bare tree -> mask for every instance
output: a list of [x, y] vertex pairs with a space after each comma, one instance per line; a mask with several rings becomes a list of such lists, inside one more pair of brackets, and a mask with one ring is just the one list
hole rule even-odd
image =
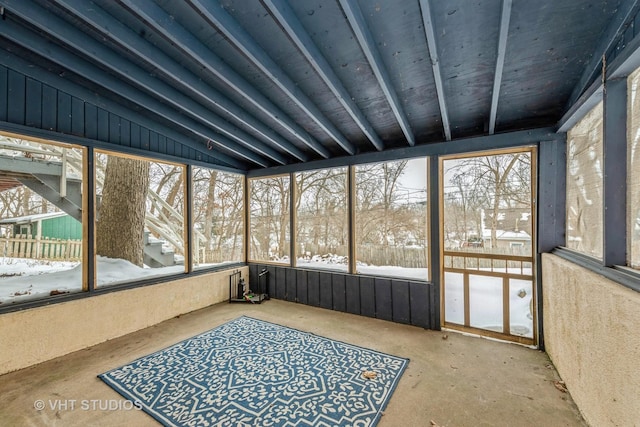
[[490, 230], [490, 248], [497, 248], [497, 234], [500, 218], [500, 209], [519, 207], [525, 207], [530, 209], [531, 193], [531, 163], [530, 154], [525, 152], [485, 156], [479, 156], [461, 160], [458, 164], [451, 168], [453, 174], [448, 183], [454, 188], [455, 197], [447, 200], [453, 206], [457, 205], [462, 216], [462, 223], [457, 232], [466, 240], [470, 239], [467, 233], [470, 227], [481, 225], [478, 230], [478, 236], [482, 238], [482, 218], [478, 219], [477, 215], [481, 210], [485, 212], [484, 223], [488, 221]]
[[278, 176], [252, 180], [250, 184], [251, 243], [252, 253], [256, 259], [281, 259], [288, 255], [289, 215], [290, 186], [288, 176]]
[[[296, 174], [296, 237], [300, 250], [304, 247], [304, 251], [322, 255], [330, 253], [342, 252], [338, 255], [346, 255], [347, 225], [346, 168], [334, 168], [305, 172]], [[306, 255], [302, 253], [298, 255]]]
[[399, 180], [406, 168], [407, 160], [377, 164], [367, 165], [358, 168], [356, 175], [356, 187], [357, 199], [356, 208], [358, 215], [356, 227], [359, 243], [371, 243], [389, 246], [393, 238], [393, 228], [402, 223], [396, 217], [399, 210], [398, 200], [400, 196], [399, 187]]

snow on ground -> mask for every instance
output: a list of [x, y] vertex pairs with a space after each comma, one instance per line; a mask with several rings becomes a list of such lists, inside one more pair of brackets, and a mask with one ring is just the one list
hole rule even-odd
[[[81, 265], [77, 263], [0, 257], [0, 304], [9, 304], [15, 302], [41, 298], [62, 293], [80, 292], [82, 287]], [[470, 315], [471, 325], [479, 328], [502, 331], [502, 278], [483, 276], [480, 270], [477, 275], [470, 271]], [[125, 260], [97, 257], [97, 286], [107, 286], [143, 278], [180, 273], [185, 272], [182, 265], [160, 268], [141, 268]], [[533, 337], [533, 319], [530, 307], [533, 289], [531, 280], [510, 279], [509, 294], [511, 334]], [[464, 302], [462, 275], [455, 273], [445, 273], [445, 306], [446, 320], [453, 323], [464, 324]], [[357, 269], [360, 274], [425, 281], [428, 276], [427, 268], [407, 268], [391, 266], [371, 266], [358, 263]], [[319, 269], [347, 273], [347, 265], [342, 263], [330, 263], [298, 258], [297, 267]], [[531, 274], [530, 269], [514, 269], [511, 273], [524, 274]]]
[[[394, 266], [380, 266], [368, 265], [358, 262], [356, 270], [358, 274], [397, 278], [425, 281], [428, 279], [428, 270], [425, 268], [409, 268]], [[308, 268], [333, 271], [346, 273], [348, 269], [346, 262], [328, 262], [323, 260], [298, 258], [296, 266], [302, 268]]]
[[357, 270], [359, 274], [363, 274], [377, 276], [383, 276], [424, 281], [428, 280], [428, 268], [408, 268], [393, 266], [380, 266], [358, 265]]
[[[470, 273], [469, 278], [469, 314], [471, 326], [494, 331], [503, 332], [502, 288], [502, 278]], [[533, 315], [531, 311], [531, 301], [533, 292], [532, 281], [511, 278], [509, 282], [509, 317], [511, 334], [533, 338]], [[459, 273], [452, 273], [446, 272], [445, 277], [445, 321], [457, 324], [464, 324], [464, 298], [463, 275]]]
[[[0, 257], [0, 304], [7, 304], [20, 301], [30, 300], [63, 293], [80, 292], [82, 287], [82, 273], [80, 263], [53, 261], [40, 261], [27, 259]], [[106, 286], [138, 279], [184, 272], [184, 267], [180, 265], [161, 268], [143, 268], [121, 259], [114, 259], [103, 257], [97, 257], [97, 286]]]

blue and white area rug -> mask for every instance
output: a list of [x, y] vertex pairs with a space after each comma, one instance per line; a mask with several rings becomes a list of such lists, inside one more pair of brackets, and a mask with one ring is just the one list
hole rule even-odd
[[371, 426], [376, 425], [407, 364], [408, 360], [247, 317], [241, 317], [204, 333], [100, 375], [102, 380], [163, 424], [169, 426]]

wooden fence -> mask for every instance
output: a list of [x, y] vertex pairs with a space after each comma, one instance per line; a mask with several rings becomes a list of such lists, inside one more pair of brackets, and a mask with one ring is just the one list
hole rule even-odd
[[[383, 266], [389, 265], [410, 268], [427, 268], [427, 247], [405, 247], [374, 245], [358, 245], [356, 249], [357, 255], [357, 260], [370, 265]], [[323, 256], [326, 254], [348, 254], [348, 248], [343, 245], [329, 248], [324, 246], [305, 243], [305, 252], [309, 252], [310, 256], [316, 255]], [[304, 256], [299, 253], [298, 256]]]
[[25, 258], [46, 260], [67, 261], [80, 261], [82, 256], [82, 240], [70, 240], [39, 238], [35, 238], [25, 235], [15, 235], [17, 236], [2, 238], [2, 253], [4, 257]]

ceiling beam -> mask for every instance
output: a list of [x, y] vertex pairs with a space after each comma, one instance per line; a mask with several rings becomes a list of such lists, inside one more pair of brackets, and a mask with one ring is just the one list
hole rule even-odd
[[204, 4], [198, 0], [186, 0], [196, 12], [200, 14], [205, 20], [216, 28], [226, 37], [228, 41], [240, 51], [276, 85], [328, 135], [350, 155], [356, 154], [356, 148], [323, 114], [318, 108], [256, 42], [217, 1], [208, 2]]
[[[243, 125], [258, 133], [273, 145], [302, 161], [308, 160], [308, 156], [292, 144], [279, 136], [272, 130], [245, 112], [237, 105], [170, 58], [159, 49], [142, 38], [132, 30], [125, 26], [99, 7], [84, 0], [51, 0], [56, 4], [81, 20], [88, 25], [98, 34], [113, 41], [126, 51], [133, 53], [153, 67], [174, 84], [189, 94], [180, 100], [176, 99], [181, 105], [190, 105], [195, 107], [201, 115], [212, 116], [206, 109], [200, 107], [192, 100], [198, 98], [203, 99], [209, 108], [220, 110], [230, 115]], [[253, 145], [265, 151], [261, 153], [282, 164], [287, 163], [286, 158], [276, 151], [259, 143]], [[233, 135], [227, 135], [234, 139], [244, 137], [249, 142], [253, 142], [253, 138], [242, 131]], [[144, 80], [150, 80], [148, 73], [138, 69], [137, 75]], [[224, 120], [214, 118], [223, 126], [229, 127]], [[126, 70], [120, 71], [128, 74]], [[166, 93], [171, 98], [172, 94]], [[229, 129], [234, 132], [234, 128]]]
[[617, 40], [619, 35], [623, 33], [640, 8], [640, 0], [622, 0], [618, 8], [616, 13], [609, 22], [608, 26], [600, 38], [598, 44], [573, 91], [566, 107], [567, 110], [580, 98], [584, 91], [587, 90], [593, 79], [596, 76], [601, 72], [602, 64], [602, 57]]
[[340, 4], [351, 27], [354, 32], [363, 51], [370, 65], [401, 128], [409, 145], [414, 147], [415, 143], [415, 139], [408, 120], [401, 105], [395, 89], [393, 87], [391, 79], [382, 59], [381, 55], [377, 49], [374, 39], [368, 28], [359, 6], [356, 0], [340, 0]]
[[446, 141], [450, 141], [452, 138], [447, 106], [444, 91], [442, 76], [440, 70], [438, 53], [433, 21], [432, 20], [429, 0], [420, 0], [420, 5], [423, 21], [423, 25], [428, 46], [438, 101], [440, 110], [443, 129]]
[[[292, 144], [283, 140], [270, 129], [260, 123], [232, 102], [196, 77], [163, 53], [159, 49], [147, 42], [96, 5], [82, 0], [52, 0], [57, 4], [81, 20], [103, 37], [111, 39], [125, 50], [134, 53], [149, 64], [158, 70], [158, 72], [191, 95], [187, 96], [153, 78], [141, 68], [127, 64], [124, 59], [119, 60], [126, 65], [114, 64], [121, 76], [143, 87], [151, 85], [155, 87], [154, 92], [169, 99], [169, 103], [198, 119], [207, 123], [241, 144], [281, 164], [288, 163], [285, 156], [219, 117], [211, 113], [208, 108], [194, 101], [194, 98], [201, 98], [206, 95], [210, 107], [221, 109], [267, 138], [272, 143], [295, 157], [305, 156]], [[109, 49], [102, 47], [109, 54], [113, 55]], [[99, 45], [94, 50], [98, 50], [101, 44], [93, 43]]]
[[497, 114], [497, 109], [498, 105], [505, 58], [507, 41], [510, 21], [512, 5], [512, 0], [502, 0], [502, 10], [499, 35], [497, 55], [496, 66], [494, 78], [489, 125], [489, 134], [494, 134], [495, 130]]
[[134, 16], [179, 49], [186, 55], [194, 60], [204, 69], [230, 88], [238, 95], [261, 111], [286, 130], [296, 139], [324, 158], [331, 158], [331, 153], [300, 126], [292, 120], [289, 116], [230, 67], [197, 38], [180, 25], [153, 1], [149, 0], [138, 0], [134, 2], [130, 0], [116, 0], [122, 5]]
[[[187, 135], [177, 131], [175, 127], [170, 127], [156, 122], [148, 116], [132, 110], [115, 101], [100, 95], [93, 91], [47, 70], [12, 53], [0, 49], [0, 63], [10, 67], [17, 72], [70, 95], [92, 105], [121, 117], [125, 117], [133, 122], [153, 132], [173, 140], [188, 148], [224, 163], [224, 165], [211, 164], [232, 172], [245, 171], [249, 167], [245, 162], [224, 153], [212, 151], [210, 146], [204, 145], [208, 138], [204, 138], [202, 143], [196, 142], [195, 138], [202, 138], [191, 132]], [[54, 132], [16, 125], [9, 123], [4, 123], [2, 127], [21, 135], [27, 135], [42, 138], [41, 133], [47, 135], [43, 138], [56, 139]], [[89, 145], [104, 149], [113, 149], [113, 144], [100, 140], [90, 140]], [[123, 146], [118, 148], [124, 152], [140, 155], [151, 152], [150, 151]], [[175, 157], [159, 152], [152, 153], [159, 154], [168, 160], [175, 161]], [[75, 143], [77, 137], [70, 135], [64, 137]], [[226, 169], [227, 166], [234, 169]], [[85, 140], [81, 142], [87, 144]], [[62, 142], [70, 142], [66, 140]]]
[[501, 149], [535, 145], [543, 141], [550, 141], [563, 140], [566, 135], [557, 133], [555, 127], [548, 127], [512, 132], [507, 132], [490, 135], [484, 135], [475, 137], [454, 139], [454, 143], [446, 141], [428, 143], [414, 146], [388, 149], [381, 152], [371, 152], [363, 153], [353, 156], [345, 156], [313, 161], [302, 164], [293, 164], [261, 169], [256, 169], [246, 172], [249, 178], [290, 173], [302, 172], [317, 169], [323, 169], [353, 165], [394, 161], [419, 157], [434, 156], [440, 156], [490, 150], [501, 150]]
[[[284, 156], [209, 111], [172, 87], [150, 76], [148, 72], [127, 61], [121, 56], [86, 34], [42, 8], [27, 2], [18, 2], [10, 8], [13, 13], [85, 56], [94, 64], [99, 64], [109, 70], [120, 79], [114, 85], [105, 87], [124, 97], [124, 90], [113, 90], [113, 87], [121, 86], [127, 80], [131, 86], [139, 88], [166, 104], [174, 107], [176, 111], [168, 114], [171, 121], [171, 116], [181, 115], [177, 111], [185, 112], [205, 135], [212, 131], [200, 124], [202, 122], [215, 129], [220, 135], [209, 139], [229, 146], [228, 149], [249, 160], [262, 164], [266, 162], [251, 153], [255, 152], [262, 156], [270, 158], [281, 164], [289, 163]], [[77, 58], [69, 63], [57, 62], [68, 69], [75, 71], [74, 67], [81, 66], [84, 61]], [[98, 81], [93, 75], [85, 73], [86, 79]], [[101, 80], [107, 84], [108, 80], [113, 80], [113, 75]], [[145, 104], [134, 100], [145, 109]], [[97, 72], [101, 74], [107, 74], [102, 71]], [[68, 56], [62, 53], [61, 57]]]
[[[120, 79], [105, 72], [96, 66], [82, 59], [66, 50], [43, 39], [23, 26], [9, 20], [2, 21], [3, 31], [2, 35], [17, 44], [101, 86], [105, 89], [126, 99], [174, 123], [179, 126], [204, 138], [226, 151], [263, 167], [270, 166], [264, 158], [215, 132], [196, 121], [180, 114], [163, 103], [152, 97], [125, 83]], [[49, 18], [45, 20], [48, 34], [53, 34], [50, 29], [53, 16], [48, 14]], [[39, 22], [33, 19], [27, 21], [42, 29]], [[32, 17], [38, 16], [35, 11], [31, 11], [28, 16]], [[16, 9], [12, 6], [11, 11], [16, 14]], [[86, 34], [80, 38], [87, 38]], [[24, 5], [27, 3], [18, 2]]]
[[316, 72], [322, 79], [355, 122], [365, 134], [376, 149], [380, 151], [384, 149], [382, 141], [356, 104], [326, 59], [320, 51], [293, 11], [285, 0], [262, 0], [263, 4], [299, 49]]

